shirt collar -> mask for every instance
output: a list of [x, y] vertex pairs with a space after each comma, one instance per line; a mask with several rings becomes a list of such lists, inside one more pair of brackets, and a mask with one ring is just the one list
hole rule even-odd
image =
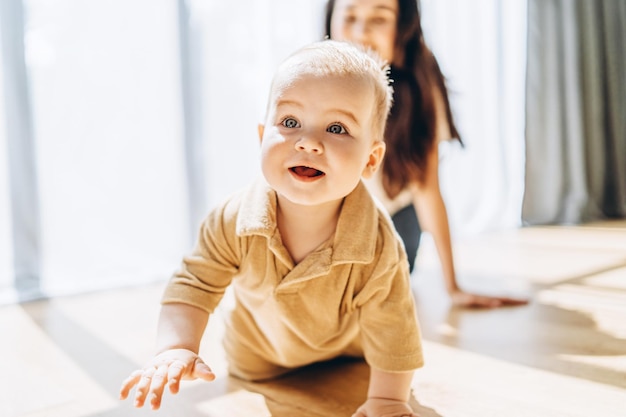
[[[332, 263], [347, 263], [351, 262], [368, 263], [373, 260], [376, 246], [376, 236], [378, 225], [378, 209], [364, 184], [360, 181], [356, 188], [345, 198], [338, 221], [332, 251]], [[262, 179], [255, 183], [244, 193], [236, 226], [236, 232], [238, 236], [261, 235], [271, 239], [275, 232], [276, 226], [276, 214], [277, 200], [275, 191]]]

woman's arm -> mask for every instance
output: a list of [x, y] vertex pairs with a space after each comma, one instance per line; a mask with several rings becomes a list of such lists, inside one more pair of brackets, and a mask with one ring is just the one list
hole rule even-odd
[[436, 88], [434, 92], [436, 119], [436, 136], [437, 140], [427, 156], [427, 164], [423, 182], [415, 184], [412, 188], [413, 200], [420, 224], [423, 230], [430, 233], [433, 238], [440, 261], [446, 289], [454, 304], [467, 307], [496, 307], [506, 305], [514, 305], [527, 304], [526, 300], [513, 299], [505, 297], [493, 297], [473, 294], [465, 292], [459, 288], [456, 277], [447, 211], [441, 193], [439, 181], [439, 154], [438, 145], [440, 141], [451, 139], [449, 124], [447, 120], [443, 99], [440, 93]]
[[440, 261], [446, 289], [450, 295], [460, 290], [456, 280], [451, 240], [447, 212], [441, 193], [439, 183], [439, 156], [438, 147], [435, 143], [427, 158], [427, 165], [423, 182], [416, 184], [412, 187], [413, 201], [418, 217], [421, 228], [432, 235]]
[[452, 139], [450, 126], [442, 93], [438, 88], [433, 87], [433, 99], [435, 111], [435, 141], [426, 158], [426, 168], [423, 183], [415, 185], [413, 196], [414, 204], [422, 229], [430, 233], [433, 238], [441, 264], [446, 289], [451, 295], [459, 291], [456, 279], [447, 211], [441, 194], [439, 182], [439, 150], [438, 146], [441, 141]]

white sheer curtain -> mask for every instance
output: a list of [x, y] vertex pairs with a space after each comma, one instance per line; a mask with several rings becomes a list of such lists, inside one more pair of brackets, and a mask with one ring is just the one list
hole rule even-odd
[[422, 20], [426, 39], [439, 61], [450, 88], [451, 100], [458, 127], [465, 143], [464, 148], [451, 143], [443, 143], [441, 151], [442, 159], [440, 167], [442, 193], [447, 204], [453, 236], [469, 235], [491, 230], [518, 227], [521, 223], [521, 203], [523, 195], [524, 171], [524, 100], [526, 53], [526, 1], [478, 0], [469, 2], [464, 0], [422, 0]]
[[55, 295], [151, 281], [167, 277], [177, 265], [181, 254], [188, 248], [186, 217], [187, 213], [181, 139], [181, 113], [179, 88], [176, 3], [163, 0], [103, 0], [86, 2], [78, 0], [51, 3], [43, 0], [29, 0], [26, 4], [25, 40], [36, 143], [36, 156], [40, 196], [42, 247], [40, 286], [43, 294]]

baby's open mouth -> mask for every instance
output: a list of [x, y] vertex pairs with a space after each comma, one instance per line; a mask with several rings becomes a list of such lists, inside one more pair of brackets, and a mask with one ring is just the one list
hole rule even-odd
[[324, 172], [317, 170], [317, 169], [305, 166], [296, 166], [289, 169], [298, 176], [311, 178], [318, 177], [324, 175]]

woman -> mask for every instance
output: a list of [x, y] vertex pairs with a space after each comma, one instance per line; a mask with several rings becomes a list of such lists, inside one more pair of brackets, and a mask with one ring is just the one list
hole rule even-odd
[[391, 64], [391, 77], [394, 82], [394, 104], [389, 117], [385, 134], [387, 149], [383, 165], [377, 176], [368, 182], [369, 189], [387, 208], [405, 245], [412, 271], [422, 230], [429, 232], [433, 237], [441, 264], [446, 289], [454, 304], [469, 307], [492, 307], [523, 304], [527, 301], [498, 297], [493, 297], [474, 294], [463, 291], [457, 284], [446, 208], [440, 191], [438, 173], [438, 143], [443, 140], [460, 139], [452, 117], [444, 78], [435, 58], [425, 43], [422, 31], [419, 10], [416, 0], [328, 0], [326, 8], [325, 35], [332, 39], [360, 43], [377, 51], [380, 56]]

